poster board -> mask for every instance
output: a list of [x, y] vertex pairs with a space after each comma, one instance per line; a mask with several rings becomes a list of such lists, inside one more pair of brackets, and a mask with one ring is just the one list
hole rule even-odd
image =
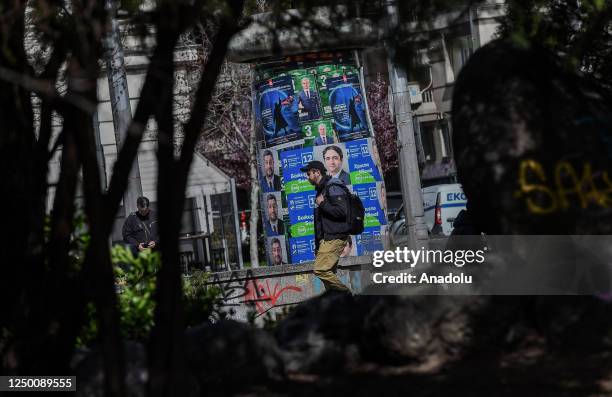
[[260, 138], [259, 160], [259, 178], [262, 188], [261, 199], [268, 265], [295, 264], [315, 260], [314, 226], [315, 190], [300, 168], [312, 160], [319, 160], [325, 164], [328, 174], [338, 178], [362, 199], [366, 212], [364, 234], [352, 236], [342, 256], [369, 255], [373, 250], [382, 249], [382, 237], [386, 232], [386, 196], [378, 153], [369, 121], [367, 104], [362, 78], [353, 53], [338, 52], [301, 55], [256, 65], [253, 87], [254, 108], [256, 132]]

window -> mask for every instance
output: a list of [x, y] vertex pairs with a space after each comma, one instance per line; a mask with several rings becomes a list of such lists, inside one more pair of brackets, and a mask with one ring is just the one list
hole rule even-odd
[[455, 77], [459, 73], [462, 67], [464, 66], [468, 59], [470, 54], [469, 38], [467, 35], [462, 37], [458, 37], [451, 40], [449, 45], [450, 59]]
[[422, 124], [420, 129], [421, 133], [421, 140], [423, 148], [423, 152], [426, 164], [434, 163], [436, 158], [434, 140], [435, 124]]
[[452, 158], [453, 156], [452, 139], [450, 130], [449, 126], [447, 122], [443, 122], [440, 126], [441, 136], [442, 134], [443, 150], [443, 158]]

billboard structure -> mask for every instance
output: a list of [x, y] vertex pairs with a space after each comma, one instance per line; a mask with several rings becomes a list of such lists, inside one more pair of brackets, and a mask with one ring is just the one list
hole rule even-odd
[[353, 52], [310, 54], [258, 65], [255, 70], [253, 97], [256, 131], [261, 138], [259, 152], [259, 175], [262, 192], [261, 198], [268, 265], [296, 264], [315, 259], [314, 225], [315, 191], [299, 168], [310, 161], [317, 160], [324, 162], [328, 174], [338, 178], [362, 199], [366, 212], [364, 233], [351, 239], [342, 256], [365, 255], [382, 248], [382, 236], [386, 234], [386, 194], [377, 150], [369, 117], [362, 77]]

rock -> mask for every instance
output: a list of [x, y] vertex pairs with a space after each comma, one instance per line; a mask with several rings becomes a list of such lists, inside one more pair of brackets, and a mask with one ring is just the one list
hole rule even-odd
[[561, 348], [565, 351], [598, 351], [609, 350], [612, 345], [612, 304], [590, 296], [544, 296], [537, 299], [534, 310], [536, 324], [541, 333], [545, 335], [550, 346], [554, 348]]
[[479, 313], [486, 305], [486, 298], [465, 296], [359, 296], [355, 298], [349, 295], [337, 293], [327, 293], [298, 305], [291, 314], [277, 325], [276, 337], [283, 354], [288, 372], [316, 373], [328, 375], [345, 373], [368, 362], [372, 362], [384, 365], [411, 365], [429, 368], [433, 371], [449, 360], [471, 350]]
[[470, 204], [470, 214], [478, 230], [490, 234], [612, 234], [612, 193], [610, 167], [612, 160], [612, 102], [610, 95], [583, 78], [566, 70], [558, 59], [544, 48], [524, 48], [507, 41], [492, 42], [476, 51], [459, 75], [454, 89], [453, 104], [453, 144], [459, 179]]
[[434, 331], [432, 325], [433, 317], [428, 310], [421, 310], [425, 306], [420, 306], [417, 301], [425, 297], [380, 296], [367, 299], [368, 310], [364, 318], [361, 339], [361, 343], [365, 356], [378, 362], [399, 364], [423, 359], [433, 349]]
[[226, 320], [213, 324], [205, 324], [188, 329], [185, 334], [185, 347], [187, 366], [200, 383], [203, 389], [207, 390], [230, 389], [244, 385], [253, 385], [282, 380], [284, 376], [283, 362], [277, 345], [273, 337], [266, 331], [258, 329], [246, 324], [230, 320]]
[[283, 358], [288, 372], [325, 373], [336, 373], [340, 371], [349, 363], [358, 359], [355, 354], [359, 339], [361, 319], [361, 309], [350, 294], [341, 293], [332, 291], [313, 298], [299, 305], [284, 319], [278, 324], [275, 333], [279, 346], [283, 351]]
[[364, 357], [383, 364], [400, 365], [412, 364], [417, 365], [434, 362], [438, 363], [432, 370], [437, 369], [450, 359], [455, 358], [471, 349], [475, 330], [477, 314], [485, 304], [486, 298], [467, 296], [425, 296], [393, 296], [367, 297], [362, 303], [368, 307], [365, 311], [361, 344]]
[[[87, 353], [80, 351], [77, 358], [72, 362], [76, 362], [75, 373], [77, 380], [77, 396], [90, 397], [105, 396], [103, 361], [101, 352], [96, 348]], [[146, 385], [148, 378], [148, 374], [145, 349], [141, 344], [134, 342], [125, 342], [124, 345], [126, 368], [126, 380], [127, 396], [136, 397], [142, 397], [146, 396]]]

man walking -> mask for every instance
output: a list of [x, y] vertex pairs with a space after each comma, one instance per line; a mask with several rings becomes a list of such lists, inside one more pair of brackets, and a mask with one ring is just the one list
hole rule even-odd
[[148, 198], [140, 196], [137, 200], [137, 211], [129, 215], [126, 219], [122, 230], [122, 234], [124, 242], [129, 245], [135, 255], [146, 249], [156, 249], [159, 239], [158, 234], [156, 214], [149, 208], [150, 202]]
[[337, 264], [350, 236], [350, 228], [347, 221], [348, 207], [348, 197], [342, 182], [338, 179], [326, 175], [326, 169], [321, 161], [312, 161], [299, 170], [305, 172], [310, 183], [316, 187], [316, 202], [317, 206], [314, 211], [316, 255], [314, 269], [314, 273], [323, 283], [326, 289], [349, 292], [348, 288], [340, 281], [336, 275]]

